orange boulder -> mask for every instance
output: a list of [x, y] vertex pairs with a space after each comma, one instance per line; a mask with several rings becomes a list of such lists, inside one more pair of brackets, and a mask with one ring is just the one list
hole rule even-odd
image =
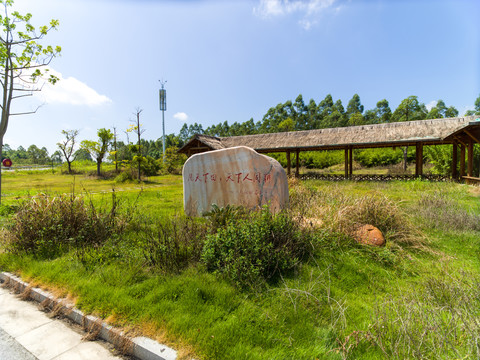
[[357, 242], [368, 245], [377, 246], [385, 246], [385, 239], [382, 233], [379, 229], [372, 225], [367, 224], [362, 226], [361, 226], [354, 232], [353, 236]]

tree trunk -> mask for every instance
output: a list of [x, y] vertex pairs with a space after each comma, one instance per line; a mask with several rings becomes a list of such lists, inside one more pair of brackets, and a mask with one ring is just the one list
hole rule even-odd
[[97, 163], [97, 176], [100, 177], [101, 175], [101, 170], [100, 172], [101, 166], [101, 160], [98, 160]]

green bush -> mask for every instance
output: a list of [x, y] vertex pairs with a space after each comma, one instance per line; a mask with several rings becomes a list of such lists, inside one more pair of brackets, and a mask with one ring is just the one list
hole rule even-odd
[[[343, 151], [311, 151], [309, 152], [300, 152], [300, 165], [309, 168], [323, 169], [338, 164], [342, 163], [344, 159]], [[276, 159], [283, 167], [287, 167], [287, 161], [285, 153], [272, 153], [267, 155]], [[294, 153], [291, 153], [291, 165], [292, 167], [296, 166], [296, 158]]]
[[403, 161], [403, 153], [402, 149], [398, 148], [394, 150], [390, 148], [382, 148], [380, 149], [371, 149], [356, 151], [354, 155], [355, 160], [363, 166], [368, 167], [381, 166], [397, 164]]
[[142, 156], [134, 156], [133, 160], [130, 163], [131, 172], [132, 171], [137, 171], [139, 162], [140, 164], [141, 173], [145, 175], [146, 176], [152, 176], [157, 175], [157, 174], [161, 167], [161, 161], [155, 159], [149, 156], [146, 157]]
[[114, 181], [117, 183], [123, 183], [134, 180], [134, 177], [132, 171], [122, 171], [115, 177]]
[[245, 287], [261, 285], [265, 281], [273, 280], [279, 275], [294, 268], [307, 252], [309, 243], [308, 234], [300, 230], [297, 225], [286, 212], [273, 215], [265, 208], [260, 211], [250, 213], [247, 218], [237, 221], [233, 218], [226, 223], [225, 227], [219, 228], [216, 234], [207, 235], [202, 254], [202, 258], [206, 265], [208, 270], [220, 273], [240, 287]]
[[47, 195], [42, 195], [31, 198], [20, 205], [18, 211], [13, 218], [12, 224], [8, 226], [8, 234], [7, 249], [15, 253], [27, 253], [32, 254], [39, 258], [54, 258], [72, 249], [98, 248], [103, 244], [115, 233], [120, 232], [125, 223], [124, 218], [118, 214], [118, 200], [113, 192], [112, 204], [110, 209], [105, 211], [98, 211], [91, 203], [87, 205], [82, 197], [71, 195], [61, 195], [52, 197]]
[[195, 219], [183, 216], [171, 218], [163, 221], [156, 219], [155, 224], [152, 226], [153, 221], [145, 219], [137, 233], [141, 250], [146, 261], [146, 265], [164, 272], [176, 272], [196, 263], [200, 260], [203, 245], [207, 230], [206, 224]]

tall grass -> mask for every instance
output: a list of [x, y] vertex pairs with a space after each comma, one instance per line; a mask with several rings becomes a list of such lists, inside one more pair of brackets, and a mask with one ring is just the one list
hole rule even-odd
[[[0, 253], [1, 270], [19, 271], [27, 278], [56, 289], [61, 296], [72, 295], [81, 309], [107, 318], [110, 323], [128, 328], [132, 333], [147, 335], [182, 349], [180, 358], [215, 359], [364, 359], [387, 358], [399, 359], [478, 358], [479, 289], [480, 277], [478, 253], [480, 237], [474, 221], [480, 212], [475, 195], [469, 192], [469, 188], [454, 184], [432, 184], [419, 181], [392, 184], [308, 182], [290, 181], [290, 209], [277, 216], [264, 212], [256, 213], [234, 208], [216, 209], [205, 219], [188, 218], [181, 215], [181, 181], [167, 177], [154, 178], [156, 187], [142, 193], [136, 210], [126, 204], [116, 207], [116, 214], [137, 214], [132, 218], [126, 218], [107, 240], [87, 242], [81, 257], [73, 245], [46, 261], [27, 252]], [[388, 243], [382, 249], [357, 244], [352, 238], [351, 228], [368, 222], [384, 232]], [[87, 214], [95, 204], [97, 217], [108, 216], [112, 204], [101, 206], [98, 197], [91, 201], [86, 197], [82, 204]], [[455, 219], [457, 226], [438, 235], [447, 217]], [[64, 209], [75, 208], [69, 195], [64, 197]], [[434, 211], [441, 207], [442, 196], [446, 198], [448, 212]], [[24, 226], [37, 223], [35, 217], [25, 217]], [[122, 198], [131, 199], [137, 192], [123, 192]], [[7, 217], [17, 209], [4, 208]], [[473, 220], [459, 222], [469, 213]], [[457, 237], [468, 237], [468, 241], [456, 242]], [[436, 251], [417, 251], [431, 248]]]

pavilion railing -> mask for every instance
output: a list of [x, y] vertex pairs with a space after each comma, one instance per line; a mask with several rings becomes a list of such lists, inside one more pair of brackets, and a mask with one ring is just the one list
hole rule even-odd
[[[419, 179], [431, 181], [440, 182], [452, 181], [451, 176], [445, 175], [435, 175], [429, 174], [420, 176], [410, 175], [394, 175], [386, 174], [388, 175], [368, 174], [361, 174], [357, 175], [352, 175], [349, 179], [355, 181], [376, 181], [381, 182], [398, 180], [409, 181]], [[299, 178], [302, 180], [316, 180], [339, 181], [343, 181], [347, 179], [345, 175], [339, 174], [323, 174], [307, 173], [305, 174], [300, 174]]]

